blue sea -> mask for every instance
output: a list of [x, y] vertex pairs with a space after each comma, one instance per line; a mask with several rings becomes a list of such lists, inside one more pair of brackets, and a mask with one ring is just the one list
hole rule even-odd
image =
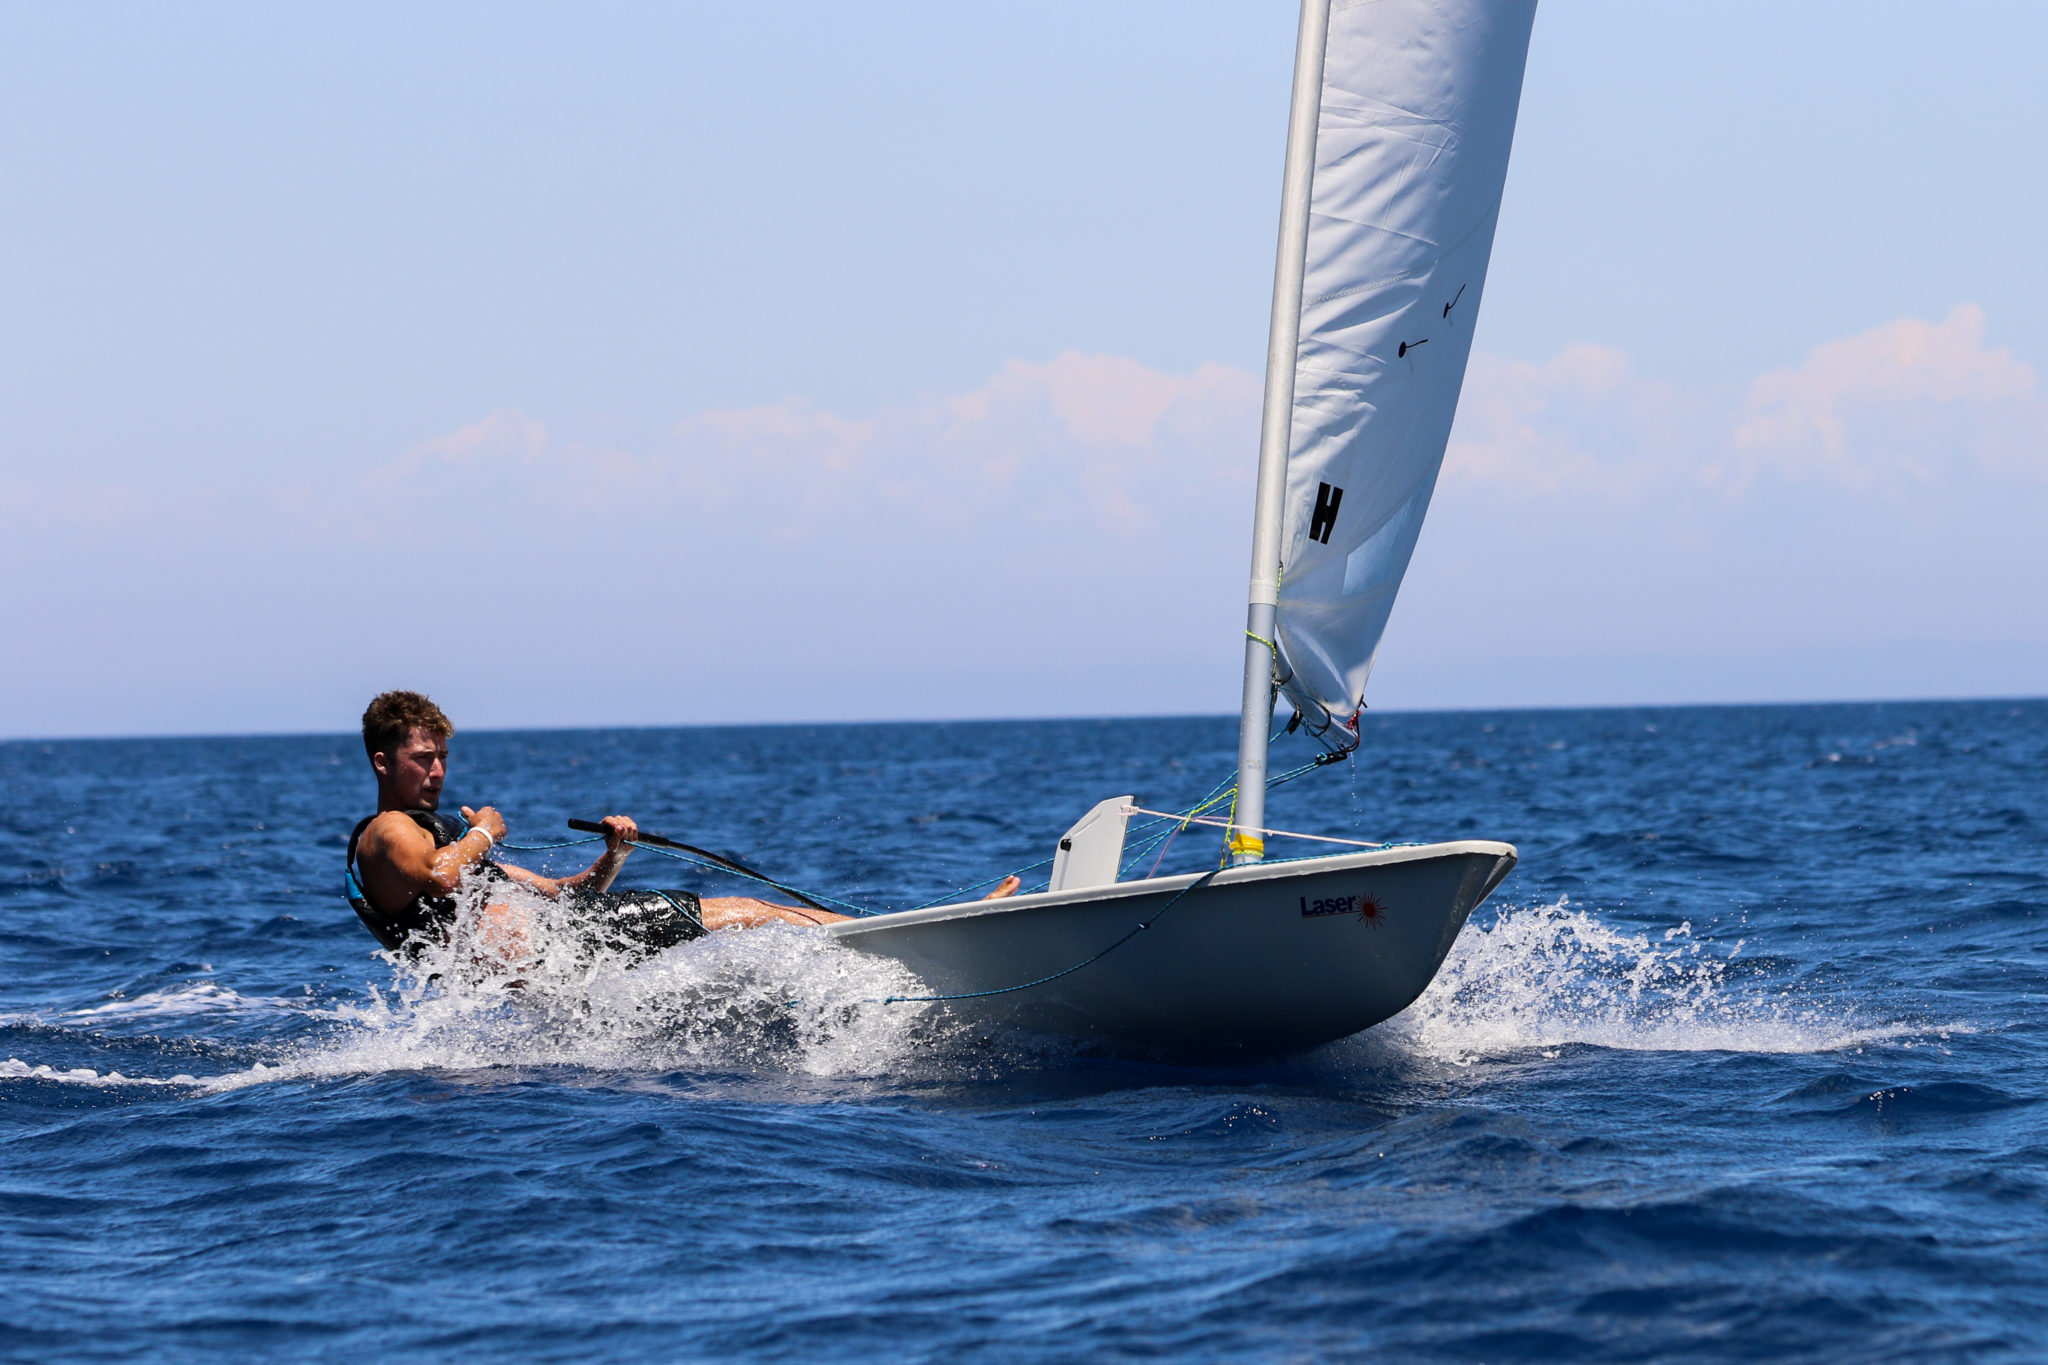
[[[1522, 863], [1470, 922], [1426, 996], [1381, 1028], [1305, 1055], [1228, 1065], [1109, 1053], [967, 1024], [936, 1003], [883, 1004], [904, 973], [790, 928], [713, 935], [631, 970], [601, 964], [516, 991], [454, 975], [429, 983], [381, 958], [340, 895], [344, 836], [373, 799], [360, 745], [349, 735], [0, 744], [0, 1355], [8, 1359], [811, 1359], [2038, 1360], [2048, 1355], [2048, 951], [2048, 701], [1369, 715], [1360, 755], [1274, 791], [1272, 824], [1345, 838], [1510, 840]], [[1049, 855], [1056, 835], [1097, 799], [1130, 791], [1157, 808], [1196, 802], [1232, 769], [1234, 722], [1190, 719], [458, 734], [447, 803], [498, 804], [520, 842], [563, 840], [565, 818], [614, 812], [867, 907], [907, 906]], [[744, 890], [642, 852], [621, 884]], [[1216, 830], [1177, 840], [1161, 871], [1213, 865]], [[522, 854], [532, 866], [574, 871], [588, 848]], [[1310, 755], [1298, 735], [1279, 742], [1276, 768]]]

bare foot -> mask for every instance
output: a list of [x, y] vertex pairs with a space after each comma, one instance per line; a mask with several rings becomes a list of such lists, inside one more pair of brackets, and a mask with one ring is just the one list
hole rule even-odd
[[1010, 875], [992, 891], [985, 896], [983, 900], [992, 900], [1008, 897], [1017, 893], [1021, 886], [1021, 879], [1014, 875]]

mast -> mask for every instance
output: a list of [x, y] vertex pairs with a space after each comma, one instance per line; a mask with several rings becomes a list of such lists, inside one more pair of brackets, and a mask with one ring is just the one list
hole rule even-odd
[[1267, 754], [1273, 710], [1274, 642], [1280, 571], [1280, 544], [1290, 443], [1308, 223], [1327, 36], [1330, 0], [1302, 0], [1286, 152], [1260, 443], [1248, 607], [1238, 773], [1238, 792], [1227, 847], [1233, 865], [1263, 859], [1263, 833], [1265, 825]]

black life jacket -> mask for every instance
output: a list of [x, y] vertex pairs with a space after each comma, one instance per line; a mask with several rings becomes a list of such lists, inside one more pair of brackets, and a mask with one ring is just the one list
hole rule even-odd
[[[371, 902], [357, 874], [356, 861], [359, 838], [376, 814], [357, 822], [347, 845], [345, 888], [348, 900], [364, 924], [387, 950], [398, 951], [410, 939], [430, 940], [445, 937], [457, 919], [457, 902], [453, 896], [421, 894], [395, 912], [382, 911]], [[454, 843], [469, 834], [470, 825], [459, 817], [426, 810], [410, 810], [402, 812], [433, 836], [436, 850]], [[480, 866], [496, 876], [503, 876], [487, 858]]]

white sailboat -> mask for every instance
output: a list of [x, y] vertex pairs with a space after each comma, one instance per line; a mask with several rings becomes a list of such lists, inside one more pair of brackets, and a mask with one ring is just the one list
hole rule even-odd
[[1222, 869], [1203, 875], [1118, 881], [1131, 797], [1101, 801], [1061, 838], [1048, 891], [876, 916], [827, 928], [843, 946], [900, 960], [953, 1006], [1067, 1034], [1172, 1048], [1276, 1050], [1311, 1046], [1366, 1029], [1405, 1008], [1428, 986], [1470, 913], [1513, 868], [1517, 852], [1505, 843], [1473, 840], [1268, 861], [1264, 805], [1276, 691], [1334, 752], [1355, 747], [1366, 682], [1437, 479], [1469, 355], [1504, 185], [1535, 7], [1534, 0], [1303, 0], [1288, 134], [1255, 508], [1238, 783]]

